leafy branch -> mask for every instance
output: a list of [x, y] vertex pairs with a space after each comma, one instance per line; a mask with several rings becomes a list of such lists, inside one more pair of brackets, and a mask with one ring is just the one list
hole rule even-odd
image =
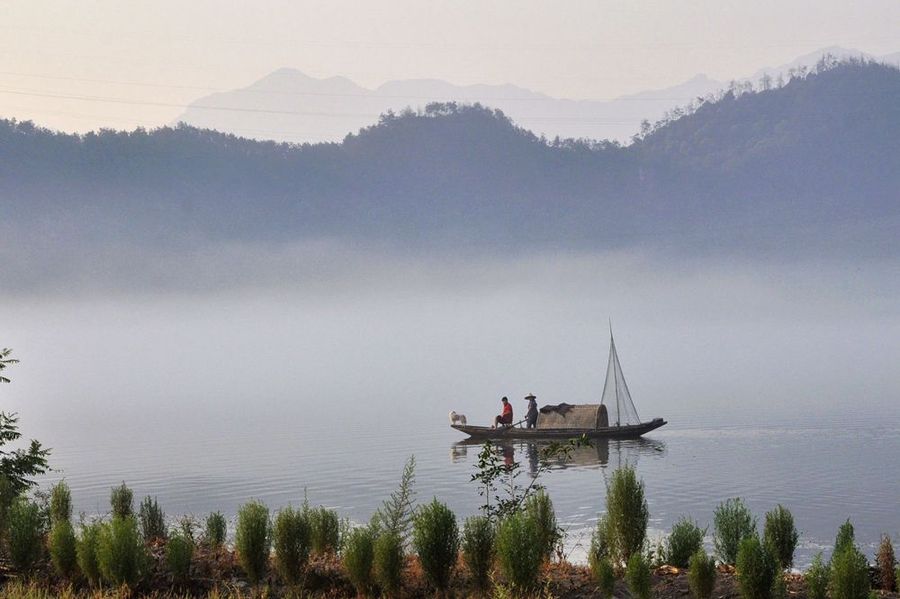
[[[12, 352], [12, 350], [8, 348], [3, 348], [0, 352], [0, 371], [4, 370], [10, 365], [15, 364], [19, 362], [19, 360], [9, 357]], [[0, 383], [9, 383], [11, 380], [1, 375], [0, 376]]]
[[576, 448], [592, 446], [589, 439], [585, 435], [563, 442], [553, 442], [541, 449], [538, 466], [527, 485], [520, 485], [518, 480], [522, 473], [521, 466], [517, 461], [507, 464], [501, 461], [497, 451], [497, 446], [486, 440], [479, 453], [475, 472], [469, 481], [478, 483], [478, 492], [485, 502], [480, 509], [489, 519], [498, 520], [520, 510], [529, 497], [544, 489], [543, 485], [538, 482], [539, 477], [555, 464], [568, 462]]
[[405, 542], [408, 538], [413, 514], [413, 507], [415, 500], [415, 492], [414, 488], [416, 463], [415, 456], [411, 455], [407, 461], [402, 474], [399, 486], [382, 505], [377, 511], [373, 518], [373, 524], [381, 530], [395, 534]]

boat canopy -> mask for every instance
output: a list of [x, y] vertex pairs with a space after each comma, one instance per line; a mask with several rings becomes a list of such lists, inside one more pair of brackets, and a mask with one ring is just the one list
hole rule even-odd
[[608, 420], [605, 407], [599, 404], [583, 404], [577, 405], [562, 404], [555, 406], [544, 406], [539, 413], [536, 425], [536, 429], [594, 429], [608, 427]]

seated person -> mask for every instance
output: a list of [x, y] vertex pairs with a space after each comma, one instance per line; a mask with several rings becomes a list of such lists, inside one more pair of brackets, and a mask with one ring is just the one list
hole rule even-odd
[[504, 396], [501, 400], [503, 406], [501, 414], [495, 417], [494, 426], [492, 427], [496, 428], [500, 425], [510, 426], [513, 422], [513, 410], [511, 405], [508, 400], [508, 398]]

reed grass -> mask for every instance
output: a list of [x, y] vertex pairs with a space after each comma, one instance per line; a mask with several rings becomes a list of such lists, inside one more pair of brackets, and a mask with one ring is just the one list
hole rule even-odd
[[644, 491], [644, 483], [637, 478], [634, 468], [625, 466], [618, 469], [613, 473], [607, 493], [606, 506], [607, 539], [609, 544], [611, 556], [620, 564], [626, 564], [634, 554], [642, 551], [646, 537], [646, 532], [649, 519], [649, 511]]
[[642, 553], [638, 551], [632, 554], [627, 564], [625, 578], [632, 597], [636, 599], [650, 599], [651, 593], [651, 577], [650, 566], [647, 560]]
[[97, 556], [99, 568], [103, 580], [112, 585], [119, 586], [125, 585], [132, 587], [140, 581], [144, 574], [148, 565], [148, 557], [143, 539], [140, 533], [137, 519], [132, 515], [126, 517], [114, 516], [112, 520], [101, 528], [97, 549]]
[[835, 541], [833, 555], [842, 552], [843, 550], [853, 546], [855, 542], [855, 533], [854, 528], [849, 518], [839, 527], [839, 528]]
[[101, 579], [101, 575], [98, 554], [100, 534], [104, 525], [100, 522], [93, 522], [82, 526], [80, 538], [78, 539], [76, 547], [76, 554], [78, 566], [82, 574], [91, 586], [99, 586]]
[[670, 565], [681, 568], [687, 568], [692, 557], [698, 550], [702, 549], [706, 529], [701, 529], [696, 522], [689, 518], [683, 517], [673, 524], [671, 532], [665, 542], [664, 551], [664, 561]]
[[736, 561], [736, 571], [739, 591], [742, 599], [770, 599], [776, 578], [779, 574], [778, 562], [776, 558], [760, 540], [756, 534], [744, 538], [741, 542]]
[[540, 569], [544, 556], [540, 541], [540, 532], [534, 519], [519, 511], [502, 519], [498, 525], [496, 536], [496, 551], [498, 564], [503, 575], [515, 590], [521, 593], [533, 591], [537, 585]]
[[614, 593], [616, 577], [614, 569], [607, 554], [594, 559], [590, 563], [590, 568], [593, 580], [597, 585], [601, 599], [611, 599]]
[[215, 548], [221, 547], [225, 543], [227, 536], [227, 522], [225, 517], [221, 512], [217, 511], [209, 514], [206, 519], [205, 524], [204, 539], [209, 546]]
[[534, 520], [538, 531], [538, 542], [545, 560], [550, 560], [557, 545], [562, 539], [562, 534], [558, 525], [551, 499], [545, 491], [542, 489], [527, 498], [524, 508], [526, 515]]
[[404, 560], [403, 540], [399, 532], [383, 531], [374, 542], [373, 567], [374, 577], [382, 591], [382, 595], [389, 597], [395, 597], [400, 590]]
[[448, 588], [452, 572], [456, 562], [459, 549], [459, 533], [455, 514], [444, 504], [434, 498], [430, 503], [423, 505], [416, 513], [413, 519], [412, 544], [417, 554], [425, 576], [429, 583], [442, 592]]
[[806, 586], [808, 599], [826, 599], [830, 575], [830, 566], [824, 562], [821, 551], [814, 556], [810, 566], [804, 574], [804, 581]]
[[694, 599], [709, 599], [714, 589], [717, 576], [716, 564], [714, 556], [708, 556], [701, 547], [691, 557], [689, 561], [688, 572], [688, 580], [689, 588]]
[[771, 511], [765, 514], [764, 531], [764, 540], [765, 544], [777, 559], [782, 570], [791, 568], [794, 560], [794, 554], [799, 537], [791, 512], [779, 504]]
[[139, 507], [139, 518], [142, 535], [145, 541], [149, 541], [163, 539], [167, 538], [167, 532], [164, 512], [160, 507], [156, 499], [148, 495], [142, 501]]
[[176, 582], [184, 584], [190, 580], [191, 564], [194, 552], [194, 541], [183, 531], [178, 531], [170, 536], [166, 544], [166, 563]]
[[133, 492], [123, 481], [120, 485], [111, 489], [110, 498], [110, 503], [113, 517], [125, 518], [133, 515]]
[[7, 515], [7, 536], [9, 557], [15, 569], [21, 572], [30, 572], [43, 556], [43, 536], [45, 531], [44, 526], [45, 521], [40, 508], [36, 503], [22, 498], [12, 503]]
[[63, 578], [71, 580], [78, 572], [77, 555], [77, 541], [72, 524], [66, 519], [60, 519], [53, 524], [48, 541], [48, 545], [52, 566], [57, 575]]
[[51, 489], [49, 503], [49, 510], [51, 525], [61, 521], [70, 521], [72, 513], [72, 507], [71, 492], [66, 482], [63, 480], [54, 485]]
[[239, 563], [252, 584], [257, 584], [265, 575], [267, 570], [271, 545], [271, 539], [269, 517], [269, 509], [259, 501], [250, 501], [239, 508], [235, 536], [235, 547]]
[[849, 545], [843, 543], [840, 550], [836, 550], [832, 557], [830, 568], [830, 573], [828, 589], [828, 596], [832, 599], [867, 599], [870, 591], [870, 584], [868, 563], [865, 557], [851, 540]]
[[279, 511], [275, 518], [272, 532], [276, 567], [281, 578], [289, 585], [295, 585], [300, 581], [309, 556], [310, 548], [310, 527], [308, 511], [303, 509], [297, 510], [289, 506]]
[[480, 591], [485, 591], [490, 583], [490, 571], [495, 557], [495, 529], [490, 519], [485, 516], [472, 516], [465, 520], [461, 537], [461, 548], [464, 562], [475, 586]]
[[318, 555], [323, 555], [336, 553], [339, 549], [341, 545], [341, 524], [337, 512], [320, 506], [320, 507], [310, 510], [311, 538], [311, 549], [313, 554]]
[[371, 527], [354, 528], [348, 533], [343, 552], [343, 563], [349, 579], [359, 595], [367, 596], [373, 585], [374, 542], [375, 535]]
[[716, 554], [722, 563], [732, 565], [736, 563], [738, 554], [742, 541], [746, 538], [755, 535], [757, 524], [756, 519], [740, 498], [731, 498], [719, 504], [714, 513], [714, 543]]
[[588, 554], [588, 564], [593, 569], [595, 564], [604, 559], [609, 562], [610, 558], [610, 551], [608, 537], [608, 524], [605, 516], [601, 516], [598, 520], [596, 525], [592, 533]]
[[879, 581], [881, 590], [888, 591], [893, 591], [896, 583], [895, 570], [897, 564], [893, 545], [889, 536], [885, 534], [882, 537], [876, 557], [876, 564], [879, 575]]

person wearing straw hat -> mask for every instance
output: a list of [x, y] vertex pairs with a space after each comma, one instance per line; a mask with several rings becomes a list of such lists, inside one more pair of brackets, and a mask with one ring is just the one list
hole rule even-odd
[[536, 423], [538, 416], [538, 409], [535, 396], [532, 393], [524, 397], [528, 402], [528, 407], [526, 417], [526, 428], [536, 428]]

